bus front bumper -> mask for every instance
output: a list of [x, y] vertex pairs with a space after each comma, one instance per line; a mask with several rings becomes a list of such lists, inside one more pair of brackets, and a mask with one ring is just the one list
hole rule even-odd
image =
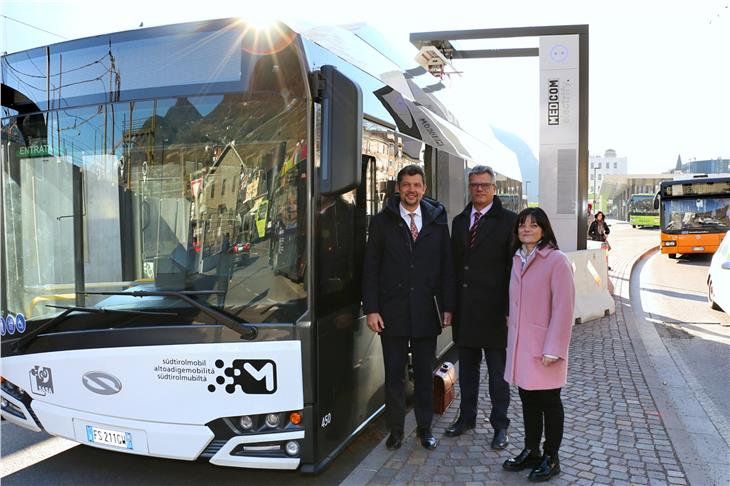
[[700, 244], [691, 246], [664, 246], [668, 242], [662, 241], [661, 252], [663, 254], [680, 254], [703, 253], [713, 253], [717, 251], [718, 247], [717, 245]]
[[[301, 461], [299, 457], [289, 457], [281, 451], [288, 442], [304, 440], [305, 430], [274, 432], [270, 433], [235, 436], [225, 440], [214, 440], [214, 433], [206, 425], [188, 425], [130, 420], [88, 413], [34, 400], [29, 406], [3, 391], [2, 398], [13, 406], [4, 406], [2, 414], [9, 422], [36, 431], [44, 430], [50, 434], [68, 439], [89, 446], [126, 453], [189, 461], [206, 460], [215, 465], [232, 467], [289, 470], [297, 469]], [[123, 438], [117, 441], [104, 440], [106, 434]]]

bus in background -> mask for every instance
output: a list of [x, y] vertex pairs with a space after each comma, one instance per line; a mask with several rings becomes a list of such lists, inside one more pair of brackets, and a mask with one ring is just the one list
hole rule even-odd
[[[453, 216], [466, 204], [466, 170], [476, 164], [491, 164], [508, 189], [522, 186], [517, 157], [503, 145], [483, 143], [462, 130], [455, 118], [428, 88], [434, 80], [413, 61], [379, 49], [386, 45], [363, 26], [313, 28], [299, 31], [281, 23], [257, 29], [240, 19], [222, 19], [106, 34], [1, 56], [0, 249], [1, 416], [14, 424], [107, 450], [235, 467], [320, 471], [384, 409], [383, 357], [378, 335], [369, 330], [361, 308], [360, 282], [368, 219], [382, 208], [401, 168], [416, 163], [426, 170], [429, 195], [441, 200]], [[453, 344], [449, 327], [438, 337], [437, 354], [441, 355]]]
[[711, 177], [704, 176], [691, 179], [663, 181], [660, 186], [660, 191], [655, 197], [654, 207], [660, 209], [661, 231], [661, 253], [668, 254], [669, 258], [676, 258], [678, 254], [701, 253], [713, 253], [717, 250], [724, 235], [730, 228], [730, 177]]
[[653, 202], [656, 194], [633, 194], [628, 201], [628, 209], [629, 221], [633, 228], [640, 227], [660, 227], [659, 209], [655, 209]]

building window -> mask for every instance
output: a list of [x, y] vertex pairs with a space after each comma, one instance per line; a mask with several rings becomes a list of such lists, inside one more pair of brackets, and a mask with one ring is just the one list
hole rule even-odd
[[616, 162], [614, 162], [614, 169], [617, 169], [618, 167], [618, 163]]

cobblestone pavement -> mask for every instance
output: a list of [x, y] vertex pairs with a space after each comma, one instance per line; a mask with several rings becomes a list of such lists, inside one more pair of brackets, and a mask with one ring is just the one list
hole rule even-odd
[[[629, 312], [628, 290], [631, 268], [636, 259], [658, 242], [656, 231], [634, 232], [625, 240], [612, 242], [613, 248], [610, 255], [611, 275], [615, 288], [616, 314], [575, 326], [571, 343], [568, 384], [562, 391], [566, 417], [564, 438], [560, 453], [562, 473], [549, 482], [555, 485], [577, 484], [593, 485], [606, 484], [615, 485], [642, 484], [655, 485], [688, 484], [687, 477], [669, 438], [663, 419], [649, 391], [649, 386], [641, 370], [625, 318], [625, 311]], [[433, 429], [440, 442], [436, 451], [426, 451], [419, 446], [413, 430], [399, 451], [385, 451], [383, 443], [371, 454], [374, 460], [364, 462], [365, 466], [351, 475], [344, 483], [351, 484], [526, 484], [527, 471], [516, 473], [503, 471], [502, 464], [504, 460], [519, 453], [523, 446], [524, 433], [519, 396], [513, 387], [509, 415], [512, 421], [510, 428], [510, 445], [506, 451], [492, 451], [489, 446], [493, 433], [488, 422], [489, 406], [485, 366], [480, 392], [480, 412], [477, 428], [457, 438], [448, 438], [443, 435], [445, 428], [454, 420], [458, 410], [458, 397], [443, 416], [435, 416]]]

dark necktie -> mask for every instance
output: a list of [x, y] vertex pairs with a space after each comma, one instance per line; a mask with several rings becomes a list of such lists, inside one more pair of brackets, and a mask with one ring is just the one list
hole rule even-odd
[[470, 229], [470, 237], [469, 248], [473, 248], [474, 247], [476, 238], [478, 225], [481, 215], [482, 214], [478, 211], [474, 213], [474, 221]]
[[419, 232], [418, 231], [415, 221], [415, 213], [409, 213], [410, 219], [411, 217], [410, 226], [410, 230], [413, 241], [416, 241]]

